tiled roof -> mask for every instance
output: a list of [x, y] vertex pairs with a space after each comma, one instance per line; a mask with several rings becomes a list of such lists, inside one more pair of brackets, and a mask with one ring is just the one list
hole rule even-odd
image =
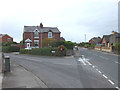
[[96, 44], [101, 43], [101, 38], [99, 37], [95, 37], [90, 40], [93, 40]]
[[[36, 30], [37, 29], [40, 33], [41, 31], [41, 30], [40, 26], [24, 26], [24, 32], [34, 32], [34, 30]], [[60, 33], [60, 32], [57, 27], [43, 27], [42, 30], [42, 32], [48, 32], [50, 30], [54, 33]]]
[[105, 37], [106, 42], [109, 42], [110, 35], [103, 35], [104, 39]]
[[0, 37], [2, 37], [7, 34], [0, 34]]

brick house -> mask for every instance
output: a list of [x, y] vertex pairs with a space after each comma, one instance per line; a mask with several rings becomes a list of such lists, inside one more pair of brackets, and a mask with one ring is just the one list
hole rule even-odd
[[9, 42], [13, 42], [13, 38], [10, 36], [6, 34], [0, 34], [0, 40], [2, 43]]
[[98, 44], [101, 44], [101, 40], [103, 40], [99, 37], [93, 37], [93, 38], [89, 40], [90, 45], [91, 44], [96, 44], [94, 45]]
[[102, 40], [102, 45], [104, 46], [108, 46], [109, 47], [110, 46], [109, 41], [110, 35], [103, 35]]
[[[24, 48], [26, 49], [30, 49], [31, 47], [35, 48], [39, 48], [43, 47], [42, 44], [43, 40], [47, 38], [54, 38], [56, 40], [60, 40], [60, 33], [61, 33], [58, 29], [57, 27], [43, 27], [43, 25], [44, 24], [40, 23], [40, 26], [24, 26], [24, 36], [23, 34], [24, 38], [23, 41], [24, 39]], [[42, 36], [42, 40], [41, 38]]]

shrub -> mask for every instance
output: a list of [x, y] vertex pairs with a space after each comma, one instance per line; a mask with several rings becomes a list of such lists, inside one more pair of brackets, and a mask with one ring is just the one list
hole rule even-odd
[[56, 47], [58, 47], [62, 45], [64, 46], [68, 49], [73, 49], [74, 43], [73, 43], [70, 41], [56, 41], [55, 44]]
[[31, 54], [31, 50], [24, 49], [20, 49], [20, 54]]
[[115, 44], [115, 50], [116, 50], [120, 51], [120, 43], [116, 43], [118, 44]]
[[[65, 56], [66, 55], [66, 51], [67, 51], [66, 47], [62, 45], [63, 49], [61, 52], [60, 47], [62, 46], [56, 47], [48, 48], [50, 47], [42, 48], [35, 48], [31, 50], [23, 49], [20, 50], [20, 54], [28, 54], [37, 55], [50, 56]], [[55, 53], [50, 52], [52, 51], [55, 51]]]
[[[67, 51], [67, 48], [64, 46], [62, 45], [57, 48], [55, 53], [54, 56], [66, 56], [66, 51]], [[63, 47], [63, 50], [61, 51], [61, 46]]]
[[48, 48], [44, 47], [46, 48], [36, 48], [32, 49], [31, 54], [36, 55], [40, 55], [51, 56], [52, 54], [51, 55], [51, 50], [52, 49]]
[[15, 46], [3, 46], [2, 48], [2, 52], [7, 52], [5, 53], [12, 52], [19, 52], [20, 50], [20, 48]]

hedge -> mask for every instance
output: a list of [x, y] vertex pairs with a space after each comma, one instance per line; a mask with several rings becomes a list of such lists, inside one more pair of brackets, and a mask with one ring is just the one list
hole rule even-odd
[[7, 52], [5, 53], [12, 52], [19, 52], [20, 50], [20, 48], [15, 46], [2, 46], [2, 52]]
[[120, 43], [116, 43], [118, 44], [115, 44], [115, 50], [116, 50], [120, 51]]
[[[20, 54], [29, 54], [36, 55], [49, 56], [65, 56], [66, 54], [67, 48], [66, 47], [62, 45], [63, 49], [61, 52], [60, 47], [62, 46], [50, 48], [49, 47], [41, 48], [35, 48], [31, 50], [22, 49], [20, 50]], [[55, 53], [52, 53], [52, 51], [55, 51]]]
[[73, 49], [74, 45], [75, 44], [70, 41], [57, 41], [56, 40], [55, 45], [54, 47], [58, 47], [62, 45], [66, 47], [68, 49]]

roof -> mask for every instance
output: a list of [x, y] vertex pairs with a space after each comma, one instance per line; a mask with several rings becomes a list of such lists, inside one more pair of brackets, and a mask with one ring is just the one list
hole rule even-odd
[[101, 43], [101, 38], [99, 37], [95, 37], [90, 40], [93, 40], [96, 44]]
[[7, 34], [0, 34], [0, 37], [2, 37], [6, 35], [12, 38], [12, 37]]
[[2, 37], [8, 34], [0, 34], [0, 37]]
[[103, 35], [103, 38], [105, 38], [106, 42], [109, 42], [110, 35]]
[[49, 32], [50, 29], [53, 33], [60, 33], [60, 32], [57, 27], [43, 27], [41, 30], [40, 26], [24, 26], [24, 32], [35, 32], [33, 31], [37, 29], [40, 33], [42, 29], [42, 32]]

